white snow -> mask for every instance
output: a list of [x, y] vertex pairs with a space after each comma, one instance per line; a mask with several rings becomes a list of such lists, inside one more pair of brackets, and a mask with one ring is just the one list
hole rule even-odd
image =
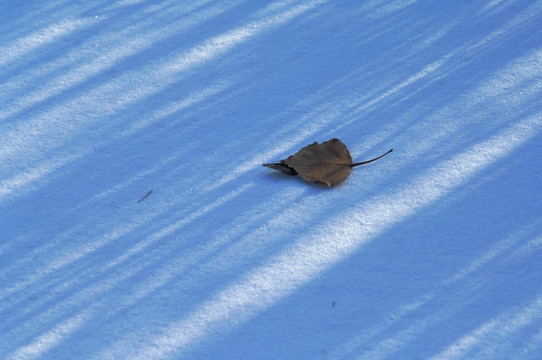
[[[539, 156], [542, 131], [542, 1], [518, 0], [459, 2], [286, 0], [280, 1], [142, 0], [21, 2], [10, 0], [0, 3], [0, 359], [541, 359], [542, 347], [542, 164]], [[356, 161], [369, 159], [393, 148], [394, 152], [378, 161], [355, 169], [346, 181], [331, 189], [272, 171], [260, 164], [285, 158], [307, 144], [340, 137]]]

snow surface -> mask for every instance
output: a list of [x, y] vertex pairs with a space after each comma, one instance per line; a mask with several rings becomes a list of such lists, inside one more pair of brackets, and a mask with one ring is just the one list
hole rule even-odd
[[[318, 1], [300, 0], [269, 1], [211, 0], [27, 1], [3, 0], [0, 7], [0, 359], [542, 359], [542, 59], [542, 1], [522, 0], [435, 1], [419, 0]], [[369, 159], [393, 148], [395, 152], [374, 163], [355, 169], [345, 182], [331, 189], [263, 168], [260, 163], [283, 159], [309, 143], [340, 137], [357, 161]]]

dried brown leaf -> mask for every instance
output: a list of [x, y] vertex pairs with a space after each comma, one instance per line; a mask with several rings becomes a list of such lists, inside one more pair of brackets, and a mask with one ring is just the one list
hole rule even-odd
[[374, 161], [387, 154], [392, 150], [383, 155], [371, 160], [353, 164], [351, 156], [347, 148], [339, 139], [334, 138], [320, 144], [316, 142], [303, 148], [293, 155], [276, 163], [263, 164], [264, 166], [269, 167], [289, 175], [299, 175], [304, 179], [310, 182], [318, 182], [326, 184], [330, 187], [346, 179], [349, 175], [352, 167]]

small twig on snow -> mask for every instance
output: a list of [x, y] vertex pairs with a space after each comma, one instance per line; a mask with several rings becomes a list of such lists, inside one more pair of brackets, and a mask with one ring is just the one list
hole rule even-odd
[[137, 201], [137, 203], [139, 203], [149, 196], [152, 192], [152, 190], [150, 190], [147, 194]]

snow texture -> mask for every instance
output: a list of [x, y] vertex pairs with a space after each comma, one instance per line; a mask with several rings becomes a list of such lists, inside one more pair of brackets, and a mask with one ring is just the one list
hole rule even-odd
[[[342, 1], [320, 0], [211, 0], [25, 1], [7, 0], [0, 2], [0, 304], [0, 359], [542, 359], [542, 346], [542, 24], [542, 0], [461, 1], [393, 0]], [[381, 160], [353, 170], [348, 180], [331, 189], [263, 168], [261, 163], [281, 160], [307, 144], [341, 138], [356, 161], [367, 160], [393, 148], [394, 152]]]

